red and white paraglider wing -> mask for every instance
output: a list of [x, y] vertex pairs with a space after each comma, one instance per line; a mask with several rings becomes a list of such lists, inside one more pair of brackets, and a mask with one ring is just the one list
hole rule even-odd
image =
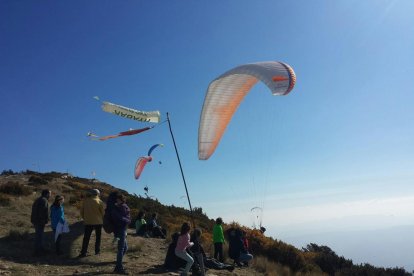
[[137, 160], [134, 171], [134, 175], [135, 179], [138, 179], [140, 176], [144, 168], [147, 163], [152, 161], [152, 157], [150, 156], [144, 156], [142, 157], [141, 157]]

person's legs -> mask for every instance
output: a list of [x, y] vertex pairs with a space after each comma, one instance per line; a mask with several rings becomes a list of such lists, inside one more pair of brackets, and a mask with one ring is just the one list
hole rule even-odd
[[44, 251], [43, 245], [43, 241], [44, 227], [46, 226], [42, 225], [35, 225], [35, 253], [42, 253], [40, 252]]
[[219, 247], [219, 243], [214, 243], [214, 259], [216, 259], [217, 261], [219, 253], [219, 249], [218, 249]]
[[93, 226], [91, 225], [85, 225], [84, 228], [84, 235], [83, 239], [81, 252], [80, 255], [86, 255], [88, 247], [89, 242], [93, 228]]
[[199, 253], [195, 256], [197, 259], [197, 261], [199, 265], [200, 269], [200, 276], [205, 276], [205, 272], [204, 259], [202, 254], [200, 253]]
[[239, 262], [248, 262], [252, 260], [253, 259], [253, 255], [252, 254], [244, 253], [240, 253], [239, 260]]
[[63, 254], [62, 253], [60, 243], [61, 245], [61, 241], [62, 235], [60, 234], [56, 240], [55, 243], [56, 254], [59, 255]]
[[182, 274], [185, 275], [190, 271], [191, 267], [194, 262], [194, 260], [189, 254], [185, 252], [175, 251], [175, 254], [179, 257], [183, 259], [187, 262]]
[[119, 239], [118, 242], [118, 247], [116, 264], [115, 271], [123, 271], [124, 269], [123, 265], [122, 264], [123, 257], [126, 252], [127, 248], [126, 239], [126, 230], [123, 230], [116, 234]]
[[224, 262], [223, 246], [223, 243], [216, 243], [218, 244], [217, 248], [218, 252], [218, 259], [220, 262]]
[[96, 236], [95, 249], [95, 254], [99, 254], [100, 252], [101, 239], [102, 225], [94, 225], [95, 232]]

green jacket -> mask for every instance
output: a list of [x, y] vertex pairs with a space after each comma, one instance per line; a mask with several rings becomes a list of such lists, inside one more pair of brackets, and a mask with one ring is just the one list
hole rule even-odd
[[213, 228], [213, 243], [223, 243], [225, 242], [224, 237], [223, 229], [221, 224], [215, 224]]

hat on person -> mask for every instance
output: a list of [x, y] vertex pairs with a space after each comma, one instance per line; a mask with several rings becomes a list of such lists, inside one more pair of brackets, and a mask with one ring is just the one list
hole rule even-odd
[[91, 191], [90, 189], [90, 194], [95, 195], [100, 195], [100, 191], [97, 189], [92, 189]]

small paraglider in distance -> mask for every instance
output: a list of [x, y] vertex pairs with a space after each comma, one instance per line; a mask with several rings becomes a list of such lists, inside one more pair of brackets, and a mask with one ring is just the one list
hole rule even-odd
[[165, 145], [161, 144], [156, 144], [152, 146], [151, 146], [148, 152], [148, 154], [147, 156], [143, 156], [138, 159], [135, 165], [134, 171], [134, 175], [135, 179], [138, 179], [140, 176], [144, 168], [147, 163], [152, 161], [152, 159], [153, 159], [151, 155], [154, 149], [160, 146], [162, 147]]
[[95, 134], [91, 132], [88, 132], [87, 135], [89, 137], [99, 138], [97, 137], [100, 137]]
[[207, 160], [213, 154], [221, 139], [233, 115], [244, 98], [258, 81], [262, 81], [271, 91], [272, 95], [287, 95], [293, 88], [296, 81], [296, 77], [292, 68], [288, 65], [281, 62], [269, 61], [240, 65], [226, 72], [211, 82], [208, 87], [202, 109], [199, 126], [198, 137], [198, 158], [201, 160]]
[[147, 163], [152, 161], [152, 157], [150, 156], [144, 156], [142, 157], [141, 157], [137, 160], [134, 171], [134, 175], [135, 179], [138, 179], [140, 176], [144, 168]]
[[252, 209], [251, 207], [251, 212], [253, 223], [253, 225], [252, 225], [254, 229], [261, 229], [262, 225], [262, 223], [263, 209], [260, 207], [253, 207]]

